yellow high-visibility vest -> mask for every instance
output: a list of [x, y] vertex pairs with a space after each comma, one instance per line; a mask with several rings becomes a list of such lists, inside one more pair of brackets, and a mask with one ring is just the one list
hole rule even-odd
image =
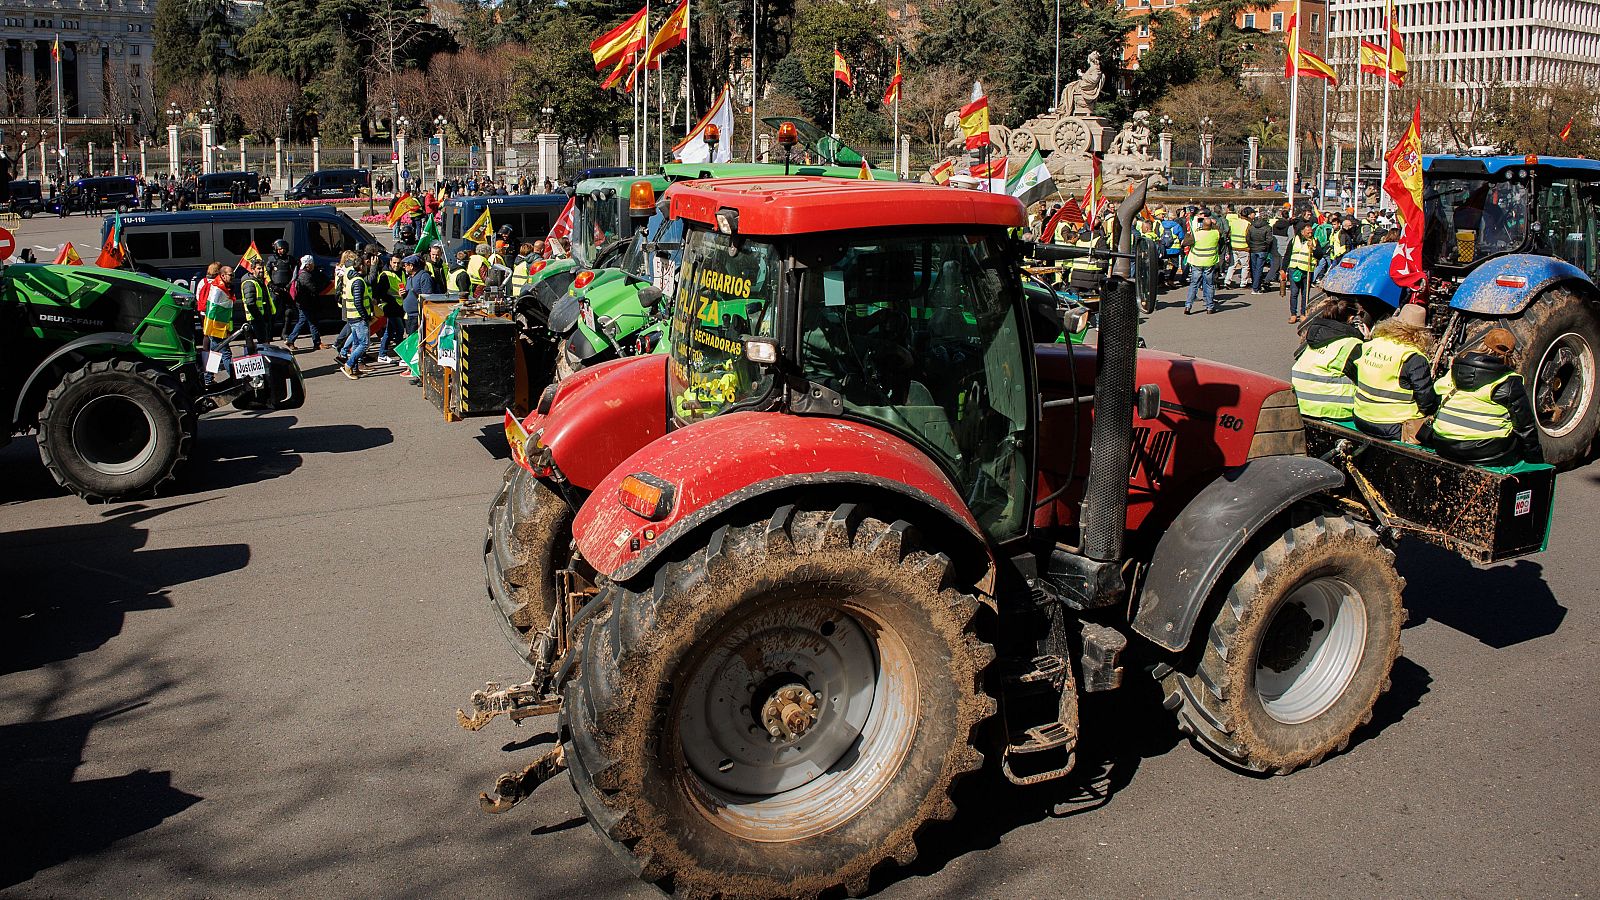
[[1213, 228], [1194, 231], [1192, 246], [1187, 258], [1188, 265], [1198, 268], [1214, 267], [1218, 262], [1221, 233]]
[[1521, 378], [1517, 373], [1508, 372], [1491, 383], [1470, 391], [1459, 389], [1454, 385], [1452, 376], [1448, 374], [1437, 383], [1437, 389], [1443, 399], [1434, 417], [1433, 432], [1440, 437], [1452, 440], [1481, 440], [1505, 437], [1514, 432], [1510, 411], [1503, 405], [1491, 399], [1494, 390], [1509, 378]]
[[1230, 213], [1227, 217], [1230, 233], [1230, 247], [1236, 251], [1247, 251], [1248, 247], [1247, 238], [1247, 232], [1249, 225], [1249, 221], [1240, 215]]
[[1291, 241], [1288, 268], [1295, 269], [1309, 273], [1313, 270], [1312, 247], [1311, 242], [1305, 241], [1296, 235]]
[[473, 254], [469, 259], [466, 266], [466, 272], [471, 283], [476, 286], [484, 285], [484, 270], [488, 263], [488, 258], [478, 254]]
[[1307, 346], [1296, 360], [1291, 373], [1291, 383], [1295, 391], [1298, 405], [1303, 416], [1325, 419], [1349, 419], [1353, 415], [1356, 392], [1355, 384], [1343, 374], [1352, 351], [1361, 345], [1361, 339], [1353, 336], [1340, 337], [1321, 348]]
[[1423, 355], [1415, 347], [1397, 342], [1385, 337], [1375, 337], [1367, 342], [1357, 363], [1357, 379], [1354, 412], [1355, 417], [1375, 424], [1396, 424], [1418, 417], [1420, 413], [1412, 391], [1402, 385], [1399, 380], [1404, 363], [1413, 355]]

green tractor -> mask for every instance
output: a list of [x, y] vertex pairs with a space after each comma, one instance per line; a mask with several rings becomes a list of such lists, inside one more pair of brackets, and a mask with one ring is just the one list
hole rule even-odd
[[287, 350], [255, 344], [247, 325], [232, 337], [244, 340], [245, 353], [232, 359], [232, 377], [206, 387], [196, 343], [196, 297], [181, 285], [133, 272], [85, 266], [16, 264], [0, 268], [0, 402], [10, 414], [10, 428], [0, 432], [0, 443], [34, 430], [43, 463], [57, 483], [87, 500], [114, 501], [153, 494], [171, 478], [190, 453], [201, 413], [227, 400], [242, 409], [293, 409], [303, 404], [305, 395], [301, 373]]

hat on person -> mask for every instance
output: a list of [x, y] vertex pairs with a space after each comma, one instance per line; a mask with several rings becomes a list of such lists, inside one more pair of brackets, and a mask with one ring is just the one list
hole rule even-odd
[[476, 245], [476, 252], [480, 254], [485, 254], [489, 253], [490, 249], [489, 245], [486, 243], [480, 243]]
[[407, 265], [419, 266], [422, 264], [422, 260], [420, 256], [416, 254], [412, 254], [407, 256], [406, 256], [402, 262]]
[[1516, 348], [1516, 339], [1513, 333], [1504, 328], [1498, 327], [1488, 330], [1472, 347], [1472, 351], [1485, 353], [1498, 357], [1508, 362]]
[[303, 266], [315, 265], [315, 258], [311, 255], [307, 254], [300, 258], [300, 264]]

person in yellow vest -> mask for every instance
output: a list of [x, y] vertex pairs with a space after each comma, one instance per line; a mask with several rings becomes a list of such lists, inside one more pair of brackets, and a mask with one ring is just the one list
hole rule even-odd
[[476, 251], [467, 261], [465, 268], [471, 287], [475, 290], [480, 289], [484, 286], [486, 270], [489, 264], [490, 247], [485, 243], [481, 243], [476, 246]]
[[1296, 352], [1290, 379], [1303, 417], [1333, 420], [1349, 420], [1353, 416], [1356, 387], [1346, 369], [1360, 356], [1367, 329], [1364, 324], [1358, 304], [1345, 298], [1331, 298], [1320, 305], [1317, 313], [1306, 325], [1304, 342]]
[[510, 283], [512, 297], [520, 296], [527, 287], [531, 281], [530, 268], [539, 258], [532, 243], [525, 242], [520, 245], [518, 258], [512, 268], [512, 274]]
[[1315, 225], [1308, 221], [1299, 224], [1288, 246], [1284, 276], [1288, 279], [1288, 291], [1290, 311], [1288, 322], [1292, 324], [1303, 320], [1306, 310], [1306, 303], [1310, 288], [1318, 250], [1313, 236]]
[[[1068, 284], [1082, 293], [1097, 296], [1100, 290], [1103, 270], [1103, 262], [1087, 256], [1072, 259], [1068, 265]], [[1102, 248], [1104, 245], [1098, 237], [1095, 229], [1085, 226], [1077, 232], [1077, 239], [1072, 242], [1073, 246], [1090, 250]]]
[[383, 364], [398, 362], [397, 358], [391, 357], [391, 353], [406, 336], [405, 327], [404, 296], [406, 292], [405, 279], [402, 269], [403, 258], [392, 254], [387, 261], [387, 265], [378, 276], [381, 286], [373, 291], [385, 321], [376, 362]]
[[1433, 336], [1424, 325], [1413, 324], [1392, 316], [1378, 324], [1359, 354], [1346, 365], [1346, 372], [1356, 384], [1353, 418], [1357, 428], [1366, 434], [1390, 440], [1398, 440], [1405, 436], [1407, 424], [1433, 414], [1440, 405], [1427, 355], [1433, 349]]
[[369, 302], [371, 292], [361, 271], [355, 264], [356, 260], [354, 252], [347, 251], [340, 262], [346, 267], [340, 299], [341, 313], [346, 325], [346, 336], [344, 342], [335, 358], [348, 378], [354, 380], [360, 378], [360, 363], [369, 343], [369, 324], [374, 316]]
[[1189, 289], [1184, 308], [1185, 315], [1191, 314], [1197, 295], [1203, 296], [1206, 314], [1214, 314], [1217, 310], [1215, 299], [1215, 275], [1220, 262], [1222, 236], [1213, 219], [1203, 215], [1196, 215], [1193, 221], [1195, 226], [1183, 242], [1189, 273]]
[[472, 293], [473, 285], [470, 275], [468, 253], [467, 249], [461, 249], [456, 252], [456, 264], [447, 275], [446, 290], [452, 293], [467, 294]]
[[1227, 233], [1230, 253], [1229, 266], [1222, 279], [1223, 286], [1243, 288], [1250, 275], [1250, 256], [1247, 235], [1250, 224], [1248, 208], [1243, 214], [1231, 210], [1225, 215], [1228, 227]]
[[272, 322], [276, 312], [276, 306], [263, 277], [263, 263], [255, 259], [246, 259], [243, 264], [246, 273], [241, 282], [240, 297], [246, 318], [256, 338], [269, 344], [272, 339]]
[[1468, 464], [1490, 466], [1508, 466], [1520, 461], [1544, 462], [1536, 420], [1522, 377], [1515, 371], [1516, 343], [1513, 333], [1503, 328], [1494, 328], [1455, 357], [1447, 374], [1437, 383], [1440, 403], [1431, 423], [1422, 429], [1421, 440], [1443, 457]]

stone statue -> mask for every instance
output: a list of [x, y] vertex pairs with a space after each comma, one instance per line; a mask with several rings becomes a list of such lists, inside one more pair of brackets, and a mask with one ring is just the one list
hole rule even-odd
[[[960, 127], [960, 110], [952, 110], [943, 120], [944, 129], [953, 136], [945, 143], [944, 150], [947, 155], [959, 156], [967, 152], [965, 148], [965, 136]], [[1005, 153], [1012, 129], [1002, 125], [991, 123], [990, 130], [992, 148], [991, 153], [997, 155]]]
[[1086, 69], [1078, 71], [1079, 80], [1068, 85], [1062, 94], [1057, 109], [1057, 114], [1063, 116], [1093, 116], [1092, 104], [1099, 97], [1104, 85], [1104, 74], [1102, 70], [1098, 51], [1091, 51], [1088, 56]]
[[1109, 149], [1110, 153], [1150, 158], [1149, 150], [1151, 137], [1151, 130], [1149, 125], [1150, 113], [1145, 110], [1138, 110], [1112, 141]]

